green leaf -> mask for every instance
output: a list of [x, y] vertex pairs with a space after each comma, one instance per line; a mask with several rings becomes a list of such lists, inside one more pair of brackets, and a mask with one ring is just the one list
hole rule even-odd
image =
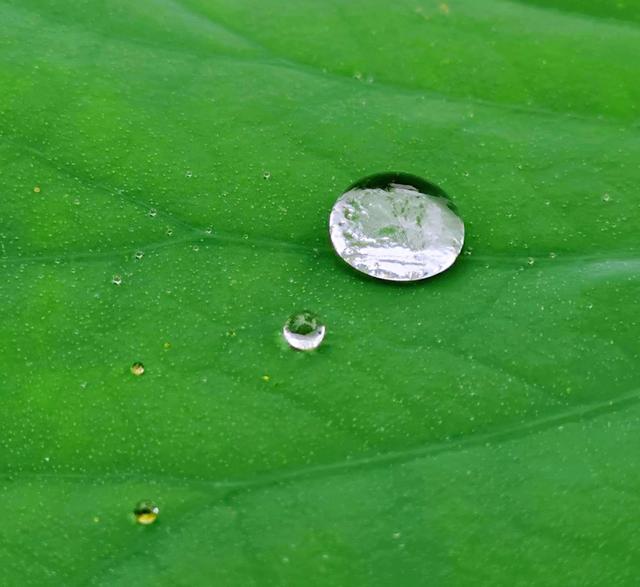
[[[453, 585], [636, 585], [639, 572], [640, 406], [638, 344], [640, 168], [640, 9], [637, 3], [596, 0], [353, 2], [198, 0], [1, 0], [0, 5], [0, 306], [3, 341], [0, 362], [2, 456], [0, 563], [6, 585]], [[328, 212], [341, 191], [365, 175], [397, 170], [424, 177], [447, 190], [467, 224], [466, 252], [452, 269], [437, 278], [408, 286], [362, 278], [334, 256], [327, 235]], [[296, 353], [284, 345], [280, 331], [289, 314], [304, 308], [320, 314], [328, 327], [325, 343], [314, 353]], [[161, 508], [156, 524], [136, 526], [131, 511], [144, 498]], [[146, 369], [141, 377], [129, 370], [139, 360]]]

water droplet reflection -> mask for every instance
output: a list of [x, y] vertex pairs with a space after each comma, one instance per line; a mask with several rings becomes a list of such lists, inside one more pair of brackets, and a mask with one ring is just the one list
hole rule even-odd
[[320, 346], [324, 338], [326, 330], [325, 325], [320, 322], [317, 315], [308, 311], [303, 311], [291, 315], [283, 327], [283, 336], [288, 344], [293, 348], [297, 350], [307, 351], [315, 349]]
[[140, 376], [144, 374], [145, 370], [145, 369], [144, 365], [140, 362], [136, 362], [134, 363], [133, 363], [130, 369], [132, 374], [136, 376]]
[[147, 500], [143, 500], [136, 504], [133, 512], [137, 522], [142, 525], [149, 525], [155, 522], [159, 514], [159, 509], [155, 503]]
[[444, 271], [452, 265], [460, 254], [464, 239], [464, 225], [445, 193], [438, 187], [417, 177], [399, 173], [386, 173], [365, 178], [352, 186], [336, 201], [330, 216], [330, 236], [337, 254], [351, 266], [368, 275], [381, 279], [395, 281], [412, 281], [428, 278]]

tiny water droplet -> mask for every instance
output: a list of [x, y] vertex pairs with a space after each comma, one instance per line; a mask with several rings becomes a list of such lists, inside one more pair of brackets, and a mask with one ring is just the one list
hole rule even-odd
[[119, 275], [114, 275], [112, 278], [112, 282], [113, 284], [118, 286], [122, 284], [122, 277]]
[[33, 189], [34, 193], [40, 193], [41, 191], [41, 190], [40, 186], [36, 185]]
[[413, 281], [428, 278], [444, 271], [452, 265], [460, 254], [464, 239], [464, 225], [444, 191], [437, 186], [423, 179], [405, 173], [384, 173], [365, 178], [352, 185], [334, 204], [329, 220], [331, 241], [337, 254], [352, 267], [370, 276], [389, 281]]
[[154, 503], [148, 500], [144, 500], [135, 505], [133, 512], [137, 522], [142, 525], [149, 525], [155, 522], [159, 514], [159, 507]]
[[319, 320], [317, 315], [308, 311], [303, 311], [291, 315], [286, 322], [283, 328], [283, 335], [287, 343], [294, 349], [305, 351], [316, 349], [322, 342], [324, 338], [326, 329], [324, 325]]
[[148, 216], [152, 217], [156, 217], [157, 213], [157, 211], [155, 208], [151, 208], [148, 212]]
[[192, 244], [192, 249], [194, 252], [198, 252], [199, 250], [199, 246], [194, 244], [193, 246]]
[[209, 235], [213, 233], [213, 228], [209, 226], [205, 229], [205, 233]]
[[169, 227], [166, 230], [166, 235], [168, 236], [172, 236], [173, 234], [173, 229]]
[[271, 177], [271, 173], [268, 171], [264, 171], [263, 176], [263, 177], [265, 180], [269, 180]]
[[185, 173], [185, 176], [188, 178], [192, 178], [193, 176], [193, 172], [191, 170], [187, 170]]
[[556, 253], [552, 251], [552, 252], [549, 253], [549, 257], [552, 259], [554, 259], [558, 256], [557, 255]]
[[535, 261], [536, 260], [532, 257], [528, 257], [527, 262], [528, 265], [534, 265]]
[[136, 260], [141, 260], [144, 256], [144, 252], [142, 251], [136, 251], [134, 256]]
[[611, 198], [609, 194], [609, 193], [605, 193], [602, 195], [602, 199], [604, 202], [608, 202], [612, 199]]
[[140, 362], [136, 362], [131, 365], [130, 369], [132, 374], [136, 376], [140, 376], [144, 374], [145, 370], [144, 365]]

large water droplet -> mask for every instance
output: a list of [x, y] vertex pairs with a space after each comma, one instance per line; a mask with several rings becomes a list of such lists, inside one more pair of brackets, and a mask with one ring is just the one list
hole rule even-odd
[[288, 344], [295, 349], [305, 351], [316, 349], [322, 342], [324, 338], [326, 329], [324, 325], [319, 320], [316, 314], [308, 311], [303, 311], [291, 315], [283, 327], [283, 335]]
[[330, 234], [333, 246], [340, 257], [357, 270], [377, 278], [394, 281], [412, 281], [431, 277], [449, 268], [460, 254], [464, 239], [464, 225], [445, 193], [435, 185], [417, 177], [401, 173], [384, 173], [364, 178], [349, 188], [335, 203], [330, 216]]
[[159, 514], [159, 507], [154, 503], [148, 500], [144, 500], [136, 504], [133, 512], [137, 522], [143, 525], [148, 525], [155, 522]]

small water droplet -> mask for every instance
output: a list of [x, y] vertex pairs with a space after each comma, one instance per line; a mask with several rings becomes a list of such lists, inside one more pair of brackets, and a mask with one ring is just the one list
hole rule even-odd
[[142, 251], [136, 251], [135, 255], [135, 259], [140, 260], [144, 257], [144, 252]]
[[549, 253], [549, 257], [552, 259], [554, 259], [558, 256], [557, 255], [556, 253], [552, 251], [552, 252]]
[[532, 257], [528, 257], [527, 260], [527, 264], [531, 266], [532, 265], [534, 265], [535, 261], [536, 260]]
[[122, 284], [122, 277], [119, 275], [114, 275], [112, 278], [112, 282], [113, 284], [118, 286]]
[[294, 349], [305, 351], [316, 349], [322, 342], [324, 338], [326, 330], [325, 326], [319, 320], [317, 315], [308, 311], [303, 311], [291, 315], [283, 327], [283, 335], [287, 343]]
[[193, 176], [193, 172], [191, 170], [187, 170], [185, 173], [185, 176], [188, 178], [192, 178]]
[[137, 522], [142, 525], [149, 525], [155, 522], [159, 514], [159, 507], [154, 503], [148, 500], [144, 500], [135, 505], [133, 512]]
[[206, 234], [211, 235], [213, 232], [213, 227], [210, 227], [210, 226], [206, 228], [205, 231]]
[[194, 252], [198, 252], [200, 249], [199, 250], [199, 245], [194, 244], [193, 246], [192, 244], [192, 249]]
[[460, 254], [464, 239], [464, 225], [444, 191], [433, 184], [415, 176], [401, 173], [385, 173], [362, 179], [350, 187], [334, 204], [330, 217], [330, 236], [337, 254], [351, 266], [366, 274], [383, 280], [400, 281], [413, 281], [428, 278], [444, 271], [452, 265]]
[[157, 213], [157, 211], [155, 208], [151, 208], [148, 212], [148, 216], [152, 217], [156, 217]]
[[605, 202], [609, 202], [611, 199], [610, 194], [608, 193], [604, 193], [602, 196], [602, 200]]
[[271, 177], [271, 173], [268, 171], [264, 171], [263, 176], [263, 177], [265, 180], [269, 180]]
[[36, 185], [33, 189], [34, 193], [40, 193], [41, 191], [41, 190], [40, 186]]
[[136, 362], [131, 365], [130, 370], [132, 374], [136, 376], [140, 376], [144, 374], [145, 370], [145, 369], [144, 365], [140, 362]]
[[168, 236], [172, 236], [174, 232], [172, 228], [168, 227], [166, 230], [166, 235]]

